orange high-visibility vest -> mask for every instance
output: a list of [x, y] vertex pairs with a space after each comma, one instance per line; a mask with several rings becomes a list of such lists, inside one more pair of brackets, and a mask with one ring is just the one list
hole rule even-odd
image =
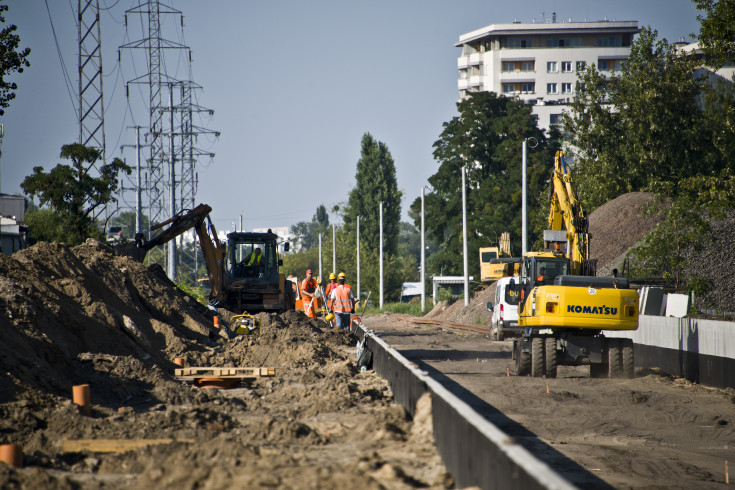
[[313, 279], [304, 279], [301, 286], [302, 294], [306, 293], [307, 295], [312, 296], [316, 290], [317, 286], [316, 280], [312, 278]]
[[334, 303], [333, 308], [335, 312], [349, 313], [352, 309], [351, 292], [351, 287], [346, 284], [342, 285], [338, 285], [334, 290], [335, 294], [335, 299]]

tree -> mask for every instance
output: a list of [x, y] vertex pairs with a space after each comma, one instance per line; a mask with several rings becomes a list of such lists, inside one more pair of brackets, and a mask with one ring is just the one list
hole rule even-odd
[[727, 165], [727, 159], [718, 158], [712, 149], [713, 125], [705, 123], [699, 98], [707, 88], [702, 78], [694, 74], [698, 61], [693, 57], [679, 53], [665, 39], [657, 41], [657, 31], [644, 27], [631, 46], [630, 56], [620, 75], [607, 78], [592, 64], [578, 82], [571, 111], [562, 117], [568, 141], [575, 150], [575, 179], [578, 183], [580, 197], [591, 211], [605, 202], [627, 192], [640, 190], [655, 181], [674, 182], [698, 174], [714, 175]]
[[347, 234], [355, 234], [357, 217], [360, 216], [361, 242], [367, 249], [379, 250], [379, 205], [383, 201], [383, 233], [384, 241], [383, 248], [384, 254], [395, 254], [397, 250], [402, 195], [397, 186], [395, 164], [386, 144], [375, 140], [369, 133], [364, 133], [361, 143], [361, 154], [357, 164], [355, 179], [357, 184], [349, 193], [347, 205], [343, 217]]
[[291, 227], [291, 232], [294, 236], [295, 243], [302, 249], [310, 249], [318, 245], [319, 234], [326, 234], [329, 228], [329, 218], [328, 213], [324, 205], [317, 206], [317, 208], [311, 222], [300, 222]]
[[[0, 31], [0, 116], [4, 114], [4, 110], [9, 107], [9, 102], [15, 98], [15, 90], [17, 90], [17, 84], [7, 80], [7, 76], [15, 72], [22, 73], [25, 67], [29, 67], [30, 63], [27, 59], [30, 53], [30, 48], [19, 50], [20, 38], [15, 32], [18, 26], [13, 25], [9, 25]], [[0, 3], [0, 23], [5, 24], [5, 17], [2, 13], [8, 11], [8, 6]]]
[[718, 68], [728, 61], [735, 60], [735, 0], [693, 0], [699, 10], [703, 11], [707, 15], [700, 15], [696, 18], [700, 21], [700, 30], [698, 38], [711, 64]]
[[[521, 152], [522, 140], [535, 137], [538, 146], [528, 152], [528, 200], [529, 218], [533, 218], [539, 197], [546, 186], [553, 164], [553, 152], [557, 147], [555, 130], [551, 140], [538, 128], [530, 106], [517, 98], [509, 98], [490, 92], [473, 93], [457, 104], [459, 115], [444, 124], [440, 137], [434, 144], [434, 158], [440, 163], [437, 172], [428, 179], [434, 190], [425, 196], [427, 234], [440, 248], [439, 252], [429, 257], [427, 269], [444, 275], [458, 275], [462, 273], [462, 205], [461, 168], [467, 166], [468, 232], [468, 247], [474, 258], [479, 247], [496, 243], [502, 231], [510, 231], [513, 237], [519, 238], [521, 234]], [[420, 227], [420, 197], [412, 203], [410, 215]], [[471, 275], [479, 276], [479, 260], [469, 259]]]
[[72, 160], [72, 165], [59, 164], [47, 173], [43, 171], [43, 167], [38, 166], [33, 169], [33, 174], [25, 178], [21, 185], [25, 193], [32, 197], [38, 197], [42, 206], [49, 205], [64, 225], [65, 233], [62, 237], [57, 235], [53, 238], [65, 241], [71, 245], [83, 242], [88, 237], [101, 238], [102, 234], [95, 222], [97, 215], [105, 205], [116, 200], [113, 196], [118, 186], [118, 173], [123, 171], [129, 174], [132, 169], [117, 157], [111, 164], [103, 164], [99, 169], [99, 177], [93, 177], [90, 173], [94, 164], [100, 158], [100, 151], [77, 143], [62, 146], [61, 157]]
[[[631, 251], [631, 266], [634, 276], [639, 277], [661, 276], [677, 289], [695, 290], [696, 294], [704, 294], [712, 278], [702, 278], [686, 273], [688, 262], [687, 254], [691, 251], [698, 253], [709, 239], [710, 219], [722, 218], [727, 210], [732, 210], [735, 205], [735, 178], [726, 171], [716, 176], [693, 176], [676, 183], [668, 182], [655, 182], [649, 187], [655, 194], [653, 205], [649, 206], [648, 212], [661, 214], [663, 219], [655, 230], [644, 238], [643, 242]], [[668, 201], [668, 205], [661, 204]]]

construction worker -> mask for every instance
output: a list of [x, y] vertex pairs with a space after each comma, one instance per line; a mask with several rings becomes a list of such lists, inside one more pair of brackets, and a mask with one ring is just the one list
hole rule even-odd
[[330, 297], [333, 305], [333, 309], [336, 319], [336, 326], [350, 330], [350, 318], [351, 314], [354, 310], [355, 302], [355, 298], [352, 292], [350, 285], [346, 284], [346, 276], [342, 271], [338, 276], [338, 286], [332, 290]]
[[327, 300], [327, 304], [330, 310], [334, 307], [328, 299], [333, 289], [337, 287], [337, 277], [334, 272], [329, 274], [329, 281], [330, 281], [327, 285], [325, 289], [325, 297], [328, 301]]
[[253, 267], [261, 265], [262, 261], [261, 249], [257, 246], [254, 251], [243, 259], [240, 263], [248, 267]]
[[315, 300], [316, 291], [318, 286], [316, 280], [312, 276], [312, 272], [310, 269], [306, 271], [306, 278], [302, 281], [301, 288], [301, 294], [305, 312], [308, 317], [316, 318]]

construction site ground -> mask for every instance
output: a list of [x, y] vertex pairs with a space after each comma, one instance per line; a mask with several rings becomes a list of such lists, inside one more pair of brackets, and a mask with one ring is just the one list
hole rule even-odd
[[559, 367], [558, 378], [552, 379], [515, 376], [511, 352], [512, 340], [491, 341], [488, 336], [443, 326], [418, 325], [410, 316], [385, 314], [364, 319], [365, 325], [387, 343], [445, 385], [482, 415], [580, 488], [653, 489], [725, 488], [727, 462], [735, 462], [735, 391], [708, 388], [652, 370], [637, 370], [634, 379], [590, 379], [588, 367]]
[[[0, 488], [178, 488], [353, 488], [357, 489], [450, 488], [454, 485], [433, 445], [430, 402], [424, 401], [413, 419], [395, 402], [386, 382], [371, 371], [361, 372], [356, 368], [355, 337], [348, 332], [329, 329], [322, 320], [309, 319], [301, 312], [255, 315], [261, 325], [258, 334], [230, 339], [213, 326], [213, 312], [193, 301], [168, 280], [157, 265], [149, 267], [113, 254], [104, 244], [92, 241], [71, 249], [61, 244], [39, 244], [10, 256], [0, 255], [0, 444], [18, 444], [25, 455], [20, 469], [0, 463]], [[254, 378], [231, 390], [203, 389], [175, 378], [175, 358], [182, 358], [187, 366], [216, 367], [272, 367], [275, 375]], [[72, 402], [72, 386], [82, 384], [90, 385], [91, 416]], [[79, 448], [93, 443], [104, 446], [111, 453]], [[130, 446], [167, 440], [175, 441], [124, 450]]]

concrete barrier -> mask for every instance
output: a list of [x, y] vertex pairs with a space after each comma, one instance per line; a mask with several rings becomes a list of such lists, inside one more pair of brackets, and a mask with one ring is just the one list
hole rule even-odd
[[729, 322], [710, 320], [653, 316], [640, 316], [638, 330], [629, 332], [606, 332], [606, 336], [631, 338], [635, 345], [635, 367], [652, 368], [659, 368], [667, 373], [685, 378], [693, 382], [721, 388], [735, 388], [735, 322]]
[[539, 489], [570, 489], [577, 488], [561, 476], [493, 424], [486, 420], [467, 404], [449, 391], [442, 384], [430, 377], [379, 338], [359, 327], [355, 333], [372, 352], [373, 366], [376, 372], [390, 384], [395, 399], [413, 416], [419, 398], [426, 392], [431, 392], [434, 438], [437, 449], [447, 468], [454, 478], [458, 488], [476, 486], [485, 489], [508, 489], [512, 490]]

